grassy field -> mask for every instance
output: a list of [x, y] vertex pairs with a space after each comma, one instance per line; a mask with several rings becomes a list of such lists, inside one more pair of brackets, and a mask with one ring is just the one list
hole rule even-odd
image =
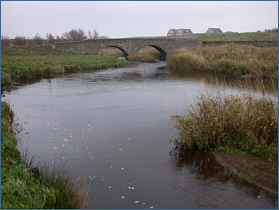
[[191, 50], [182, 49], [175, 52], [167, 57], [167, 67], [172, 71], [203, 71], [215, 73], [222, 73], [227, 75], [242, 76], [260, 78], [278, 78], [278, 47], [256, 47], [245, 45], [228, 44], [223, 46], [203, 48]]
[[206, 33], [198, 34], [194, 34], [178, 36], [171, 36], [155, 37], [158, 38], [191, 38], [198, 39], [202, 41], [278, 41], [278, 33], [271, 33], [259, 32], [261, 33], [255, 32], [249, 32], [245, 33], [233, 33], [213, 34], [204, 34]]
[[13, 122], [13, 113], [8, 104], [4, 102], [1, 102], [1, 209], [50, 209], [54, 208], [59, 209], [73, 209], [87, 208], [87, 190], [84, 186], [80, 185], [75, 181], [71, 179], [71, 174], [67, 167], [61, 166], [51, 169], [46, 165], [40, 166], [31, 173], [30, 167], [32, 160], [27, 161], [22, 161], [20, 153], [16, 148], [17, 142], [13, 134], [12, 124]]
[[1, 86], [9, 85], [22, 78], [41, 77], [72, 72], [91, 71], [111, 67], [119, 67], [127, 65], [129, 63], [125, 60], [120, 60], [113, 57], [96, 55], [86, 55], [70, 53], [60, 52], [51, 49], [51, 47], [43, 46], [28, 46], [24, 47], [1, 47]]

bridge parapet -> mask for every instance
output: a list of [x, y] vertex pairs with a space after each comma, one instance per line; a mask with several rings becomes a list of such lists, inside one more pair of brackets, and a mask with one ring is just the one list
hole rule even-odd
[[78, 53], [85, 52], [89, 54], [98, 54], [102, 50], [108, 47], [115, 47], [123, 51], [126, 56], [131, 54], [135, 54], [142, 48], [146, 46], [151, 46], [157, 49], [161, 54], [164, 59], [166, 55], [175, 51], [175, 50], [184, 48], [189, 49], [201, 48], [203, 44], [202, 45], [202, 41], [195, 39], [178, 38], [174, 39], [169, 38], [165, 39], [139, 38], [135, 39], [131, 38], [129, 39], [107, 39], [87, 40], [72, 42], [56, 43], [54, 48], [58, 51], [61, 51]]

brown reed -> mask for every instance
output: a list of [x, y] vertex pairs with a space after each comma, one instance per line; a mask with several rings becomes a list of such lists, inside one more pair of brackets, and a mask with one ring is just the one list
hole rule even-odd
[[205, 149], [216, 148], [226, 146], [249, 153], [261, 156], [276, 156], [278, 153], [278, 103], [267, 99], [257, 99], [253, 98], [249, 95], [235, 96], [231, 95], [223, 98], [220, 94], [216, 96], [209, 96], [202, 94], [195, 105], [190, 105], [184, 116], [176, 115], [171, 118], [173, 126], [180, 131], [177, 138], [169, 140], [183, 149], [194, 149], [192, 148]]
[[172, 54], [167, 57], [167, 64], [168, 68], [172, 71], [203, 71], [217, 73], [223, 73], [229, 75], [243, 76], [247, 77], [264, 78], [278, 78], [278, 47], [257, 47], [246, 45], [228, 44], [216, 47], [212, 47], [190, 50], [185, 49], [179, 50]]

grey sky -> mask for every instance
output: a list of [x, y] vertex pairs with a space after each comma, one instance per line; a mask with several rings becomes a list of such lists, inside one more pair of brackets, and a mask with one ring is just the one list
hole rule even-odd
[[146, 36], [166, 36], [167, 32], [170, 28], [190, 28], [195, 33], [203, 33], [210, 27], [218, 27], [224, 32], [228, 31], [245, 32], [254, 32], [258, 30], [270, 29], [278, 26], [278, 1], [180, 1], [133, 1], [129, 2], [125, 1], [65, 1], [1, 1], [1, 35], [6, 35], [12, 38], [18, 35], [33, 38], [37, 32], [44, 37], [48, 33], [61, 36], [65, 32], [74, 29], [82, 28], [86, 31], [96, 29], [100, 35], [104, 35], [112, 38]]

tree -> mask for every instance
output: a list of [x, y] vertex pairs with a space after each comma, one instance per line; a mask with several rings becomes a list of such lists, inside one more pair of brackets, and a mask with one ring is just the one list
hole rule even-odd
[[86, 33], [85, 33], [83, 29], [73, 29], [68, 32], [65, 32], [63, 35], [64, 38], [71, 41], [78, 41], [82, 40], [87, 39]]
[[43, 45], [43, 39], [39, 34], [38, 32], [33, 39], [35, 45]]
[[100, 38], [99, 34], [95, 28], [94, 31], [95, 32], [91, 32], [89, 29], [87, 33], [88, 34], [88, 38], [91, 39], [99, 39]]
[[14, 40], [14, 45], [17, 46], [25, 46], [27, 42], [26, 37], [22, 36], [16, 36]]
[[54, 45], [55, 43], [55, 38], [51, 33], [47, 33], [46, 36], [47, 41], [48, 45]]
[[106, 36], [102, 35], [101, 37], [100, 35], [100, 39], [108, 39], [108, 36]]
[[1, 35], [1, 46], [9, 46], [11, 42], [9, 37], [4, 35]]

